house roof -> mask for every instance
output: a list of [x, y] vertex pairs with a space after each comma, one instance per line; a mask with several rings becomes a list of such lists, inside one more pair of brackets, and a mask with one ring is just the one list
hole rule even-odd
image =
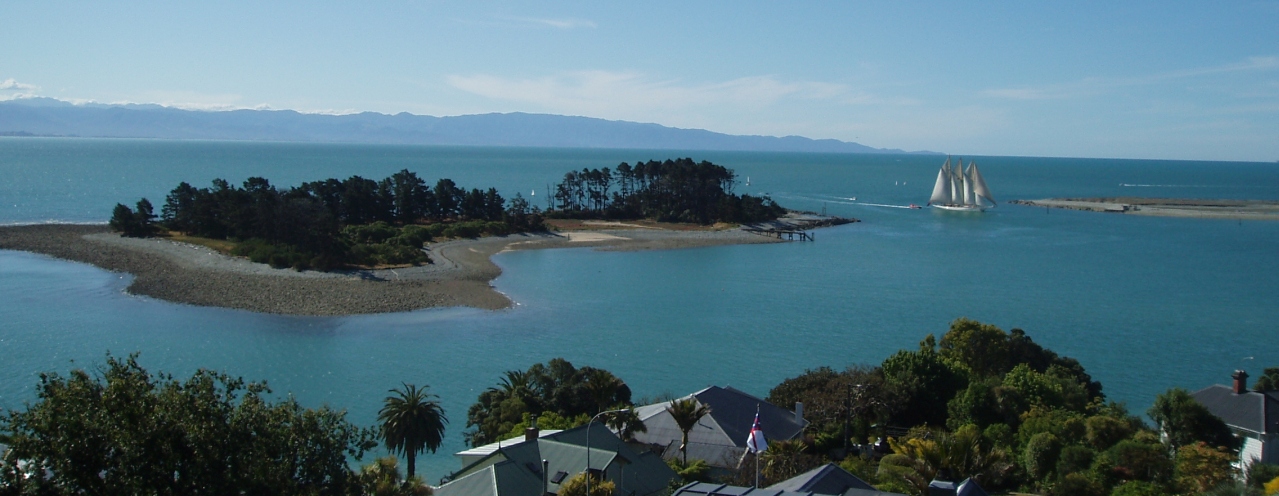
[[[541, 436], [534, 442], [520, 442], [504, 444], [485, 457], [463, 468], [453, 476], [454, 480], [437, 488], [435, 494], [443, 496], [463, 495], [494, 496], [508, 496], [541, 495], [543, 482], [542, 459], [547, 461], [548, 488], [549, 492], [558, 492], [559, 483], [587, 469], [587, 428], [590, 433], [590, 468], [608, 473], [624, 494], [648, 495], [662, 490], [676, 475], [657, 455], [650, 453], [636, 453], [601, 423], [592, 424]], [[556, 482], [556, 476], [562, 472], [564, 477]]]
[[[468, 449], [454, 454], [458, 457], [480, 457], [487, 456], [497, 451], [502, 447], [507, 447], [527, 441], [525, 437], [522, 433], [521, 435], [485, 445]], [[539, 437], [544, 437], [559, 433], [562, 430], [544, 430], [539, 432]]]
[[987, 492], [973, 479], [970, 478], [963, 481], [959, 486], [957, 490], [957, 496], [989, 496]]
[[811, 492], [799, 492], [776, 489], [760, 489], [711, 483], [695, 482], [682, 487], [673, 492], [671, 496], [790, 496], [811, 496]]
[[[704, 460], [714, 466], [730, 466], [735, 464], [745, 450], [746, 439], [753, 424], [757, 407], [760, 418], [760, 425], [767, 440], [791, 440], [801, 433], [807, 422], [796, 420], [794, 412], [768, 403], [757, 397], [730, 387], [712, 386], [680, 399], [695, 398], [699, 402], [712, 408], [710, 414], [703, 418], [689, 434], [688, 457]], [[666, 410], [671, 402], [662, 402], [636, 408], [636, 414], [645, 424], [647, 432], [634, 435], [637, 442], [666, 446], [666, 457], [678, 452], [682, 433]]]
[[684, 486], [672, 493], [672, 496], [903, 496], [898, 494], [878, 491], [872, 486], [834, 464], [827, 464], [763, 489], [707, 483], [694, 483]]
[[833, 463], [827, 463], [790, 479], [768, 487], [768, 489], [781, 489], [799, 492], [809, 492], [823, 494], [841, 494], [850, 489], [859, 489], [875, 491], [874, 487]]
[[542, 481], [540, 477], [526, 470], [521, 470], [514, 462], [507, 460], [485, 467], [436, 489], [434, 494], [442, 496], [458, 495], [475, 496], [541, 496]]
[[1241, 394], [1235, 394], [1232, 387], [1221, 385], [1214, 385], [1192, 393], [1193, 397], [1207, 408], [1210, 412], [1219, 417], [1227, 424], [1232, 427], [1260, 434], [1279, 433], [1279, 391], [1256, 392], [1251, 390]]

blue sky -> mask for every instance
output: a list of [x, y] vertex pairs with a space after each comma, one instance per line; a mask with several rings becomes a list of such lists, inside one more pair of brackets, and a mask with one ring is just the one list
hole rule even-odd
[[0, 99], [37, 95], [75, 101], [155, 103], [199, 109], [264, 108], [343, 113], [361, 111], [447, 115], [517, 111], [589, 116], [740, 134], [793, 135], [854, 141], [871, 146], [968, 154], [1276, 161], [1279, 153], [1279, 1], [1162, 2], [425, 2], [95, 2], [19, 1], [0, 4]]

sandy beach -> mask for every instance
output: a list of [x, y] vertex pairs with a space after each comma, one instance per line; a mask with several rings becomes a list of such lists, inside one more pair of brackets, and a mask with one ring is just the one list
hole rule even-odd
[[0, 249], [28, 251], [135, 275], [128, 292], [173, 302], [291, 315], [344, 315], [408, 311], [426, 308], [460, 306], [490, 309], [507, 308], [513, 303], [490, 284], [502, 271], [489, 257], [507, 250], [592, 247], [607, 250], [679, 249], [732, 244], [772, 243], [780, 241], [737, 229], [709, 230], [667, 230], [621, 223], [605, 223], [586, 230], [447, 241], [426, 246], [435, 264], [395, 269], [324, 272], [277, 269], [240, 258], [227, 256], [205, 247], [157, 238], [142, 239], [121, 237], [103, 225], [50, 224], [0, 227]]
[[1263, 220], [1279, 220], [1279, 202], [1255, 200], [1168, 199], [1162, 198], [1117, 197], [1113, 198], [1061, 198], [1034, 200], [1014, 200], [1008, 203], [1039, 207], [1151, 216], [1220, 219]]

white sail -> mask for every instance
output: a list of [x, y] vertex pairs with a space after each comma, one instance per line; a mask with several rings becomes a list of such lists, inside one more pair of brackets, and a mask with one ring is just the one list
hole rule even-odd
[[949, 156], [939, 172], [929, 203], [932, 204], [947, 204], [952, 202], [950, 175], [950, 162]]
[[957, 160], [957, 165], [951, 168], [950, 173], [951, 177], [950, 186], [950, 200], [948, 203], [954, 204], [962, 199], [962, 192], [959, 190], [962, 185], [962, 173], [963, 165], [962, 158]]
[[983, 198], [988, 201], [993, 205], [995, 201], [979, 171], [974, 163], [970, 164], [971, 172], [971, 180], [973, 184], [973, 190], [975, 195], [979, 198]]
[[973, 205], [975, 200], [973, 196], [973, 187], [968, 174], [971, 170], [971, 163], [968, 169], [962, 173], [962, 199], [964, 205]]

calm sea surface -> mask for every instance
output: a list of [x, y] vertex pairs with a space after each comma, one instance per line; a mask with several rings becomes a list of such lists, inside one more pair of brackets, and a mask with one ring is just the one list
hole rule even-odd
[[345, 408], [357, 424], [372, 425], [385, 392], [403, 382], [427, 384], [440, 396], [451, 422], [441, 452], [418, 461], [430, 481], [458, 468], [466, 408], [504, 372], [556, 357], [609, 369], [631, 384], [637, 398], [668, 392], [681, 395], [712, 384], [729, 385], [763, 396], [773, 384], [811, 367], [878, 363], [897, 349], [914, 347], [927, 333], [942, 334], [961, 315], [1009, 329], [1017, 326], [1059, 353], [1078, 358], [1111, 397], [1142, 413], [1159, 393], [1173, 385], [1193, 389], [1227, 381], [1230, 371], [1279, 365], [1279, 222], [1152, 218], [1039, 209], [1003, 204], [1004, 200], [1118, 195], [1176, 197], [1279, 199], [1279, 166], [1273, 164], [996, 157], [975, 157], [1001, 206], [980, 216], [893, 207], [926, 202], [942, 157], [922, 156], [434, 147], [17, 138], [0, 139], [0, 223], [104, 222], [116, 202], [131, 204], [144, 195], [157, 205], [180, 180], [202, 187], [218, 176], [236, 183], [257, 175], [285, 187], [307, 180], [355, 175], [379, 179], [406, 168], [429, 180], [450, 177], [466, 188], [496, 186], [507, 198], [519, 192], [543, 206], [546, 187], [571, 169], [684, 156], [726, 165], [752, 181], [738, 192], [769, 193], [784, 206], [864, 219], [862, 223], [817, 231], [817, 242], [627, 253], [568, 250], [522, 251], [495, 257], [505, 272], [494, 284], [519, 304], [506, 311], [451, 309], [341, 318], [287, 317], [172, 304], [125, 294], [128, 276], [27, 253], [0, 250], [0, 408], [14, 409], [33, 399], [38, 373], [101, 365], [106, 354], [140, 352], [143, 365], [184, 376], [201, 367], [268, 382], [276, 392], [292, 394], [306, 405]]

